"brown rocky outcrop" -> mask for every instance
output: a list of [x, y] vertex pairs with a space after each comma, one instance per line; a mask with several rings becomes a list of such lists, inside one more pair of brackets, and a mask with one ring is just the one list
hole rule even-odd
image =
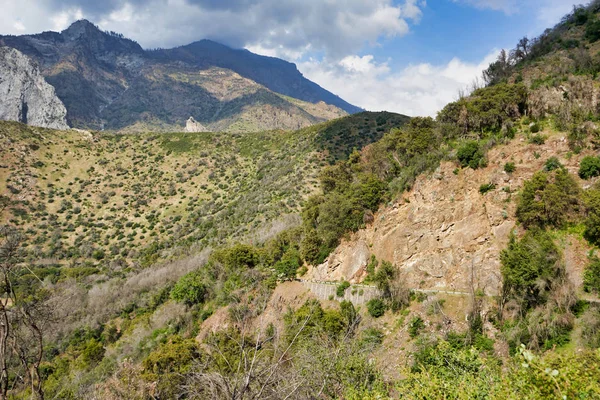
[[[514, 140], [509, 144], [495, 147], [488, 152], [489, 163], [487, 167], [479, 170], [463, 169], [455, 173], [456, 163], [444, 162], [431, 176], [421, 176], [416, 182], [412, 190], [378, 212], [373, 223], [343, 242], [328, 258], [324, 263], [311, 269], [306, 279], [327, 280], [347, 279], [351, 282], [361, 282], [366, 273], [365, 268], [370, 255], [374, 254], [378, 259], [392, 262], [401, 272], [409, 287], [414, 288], [462, 291], [469, 291], [473, 280], [475, 287], [491, 295], [497, 294], [501, 288], [500, 251], [505, 248], [512, 230], [516, 228], [515, 214], [517, 194], [525, 180], [543, 167], [545, 161], [552, 156], [558, 156], [561, 161], [575, 176], [582, 154], [568, 158], [563, 157], [569, 152], [566, 140], [559, 135], [553, 135], [541, 146], [529, 144], [523, 139]], [[510, 175], [503, 171], [504, 164], [509, 161], [516, 163], [516, 171]], [[493, 183], [496, 188], [482, 195], [479, 191], [480, 185]]]

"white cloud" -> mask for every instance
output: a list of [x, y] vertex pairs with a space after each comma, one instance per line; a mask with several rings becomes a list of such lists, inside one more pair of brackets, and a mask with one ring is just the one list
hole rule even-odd
[[468, 63], [455, 58], [442, 65], [434, 65], [427, 63], [411, 65], [397, 72], [392, 71], [387, 62], [377, 63], [372, 55], [347, 57], [338, 62], [330, 63], [326, 61], [309, 60], [297, 66], [305, 76], [352, 103], [371, 111], [387, 110], [414, 116], [433, 116], [446, 104], [456, 99], [459, 91], [469, 86], [497, 56], [498, 51], [493, 51], [478, 63]]
[[[359, 51], [366, 43], [375, 44], [382, 37], [402, 36], [409, 32], [409, 23], [418, 21], [421, 16], [421, 9], [426, 3], [422, 0], [403, 0], [399, 3], [394, 0], [166, 0], [44, 0], [2, 0], [3, 10], [0, 16], [0, 33], [32, 33], [58, 28], [62, 29], [78, 18], [85, 17], [98, 24], [102, 29], [116, 31], [136, 40], [146, 47], [172, 47], [207, 38], [237, 47], [259, 48], [263, 54], [296, 56], [305, 52], [308, 43], [312, 50], [337, 59]], [[15, 21], [22, 21], [23, 29], [15, 29]]]
[[563, 0], [547, 0], [539, 7], [537, 17], [540, 22], [547, 27], [551, 27], [559, 22], [563, 16], [567, 14], [573, 10], [573, 6], [581, 3], [579, 2]]

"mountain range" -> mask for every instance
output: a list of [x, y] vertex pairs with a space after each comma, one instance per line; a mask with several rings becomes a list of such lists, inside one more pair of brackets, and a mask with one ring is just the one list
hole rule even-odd
[[67, 108], [67, 120], [72, 127], [98, 130], [141, 131], [182, 131], [188, 117], [192, 117], [207, 130], [241, 132], [275, 129], [298, 129], [324, 121], [361, 111], [361, 109], [350, 104], [304, 77], [293, 64], [280, 59], [254, 54], [247, 50], [234, 49], [206, 39], [173, 49], [144, 50], [138, 43], [114, 32], [104, 32], [88, 20], [79, 20], [63, 31], [19, 36], [0, 36], [0, 45], [17, 49], [35, 62], [39, 67], [47, 82], [54, 86], [57, 95]]

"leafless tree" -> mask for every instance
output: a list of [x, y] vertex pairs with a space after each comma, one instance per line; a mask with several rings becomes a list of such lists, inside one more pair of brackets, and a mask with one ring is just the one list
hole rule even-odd
[[239, 320], [242, 324], [227, 332], [222, 332], [206, 342], [207, 357], [200, 362], [188, 376], [184, 391], [190, 399], [228, 399], [232, 400], [273, 399], [337, 398], [342, 394], [344, 378], [366, 384], [369, 378], [358, 372], [349, 378], [338, 368], [339, 362], [361, 355], [370, 349], [365, 347], [359, 348], [352, 339], [361, 318], [351, 312], [345, 314], [347, 326], [340, 336], [331, 336], [316, 329], [313, 323], [319, 308], [316, 304], [306, 316], [288, 325], [285, 335], [278, 335], [273, 326], [258, 331], [253, 337], [248, 320]]
[[17, 384], [30, 384], [32, 398], [43, 399], [44, 397], [39, 369], [44, 353], [43, 339], [44, 329], [50, 314], [45, 306], [44, 302], [47, 292], [40, 288], [27, 292], [23, 289], [18, 290], [16, 280], [27, 267], [21, 262], [21, 236], [14, 228], [3, 225], [0, 229], [0, 324], [0, 400], [6, 399], [11, 389]]

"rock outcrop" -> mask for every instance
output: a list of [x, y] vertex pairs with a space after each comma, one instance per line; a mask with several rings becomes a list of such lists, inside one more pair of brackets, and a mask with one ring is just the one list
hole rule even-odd
[[[575, 176], [584, 153], [567, 158], [569, 150], [566, 139], [556, 134], [540, 146], [529, 144], [523, 139], [495, 147], [488, 152], [489, 166], [478, 170], [464, 169], [455, 172], [456, 164], [446, 161], [432, 175], [419, 177], [411, 191], [404, 194], [398, 201], [383, 208], [376, 214], [373, 223], [342, 242], [323, 264], [310, 269], [304, 278], [322, 281], [334, 281], [347, 280], [353, 283], [361, 282], [366, 275], [366, 266], [371, 255], [375, 255], [377, 259], [392, 262], [398, 269], [409, 288], [417, 289], [469, 292], [472, 284], [489, 295], [497, 295], [501, 289], [500, 254], [507, 244], [512, 230], [519, 229], [515, 222], [516, 195], [525, 181], [542, 168], [549, 157], [558, 156], [562, 164]], [[508, 175], [502, 168], [509, 160], [516, 164], [516, 171]], [[479, 191], [481, 184], [494, 184], [494, 189], [483, 195]], [[576, 262], [566, 266], [569, 274], [576, 272]]]
[[20, 122], [35, 126], [56, 129], [68, 129], [66, 118], [67, 111], [60, 99], [56, 96], [54, 88], [45, 81], [37, 66], [33, 64], [29, 58], [17, 50], [6, 47], [0, 47], [0, 120], [8, 120]]
[[198, 132], [206, 132], [208, 131], [205, 126], [198, 122], [192, 117], [191, 117], [186, 121], [186, 125], [184, 131], [187, 132], [193, 132], [191, 133]]

